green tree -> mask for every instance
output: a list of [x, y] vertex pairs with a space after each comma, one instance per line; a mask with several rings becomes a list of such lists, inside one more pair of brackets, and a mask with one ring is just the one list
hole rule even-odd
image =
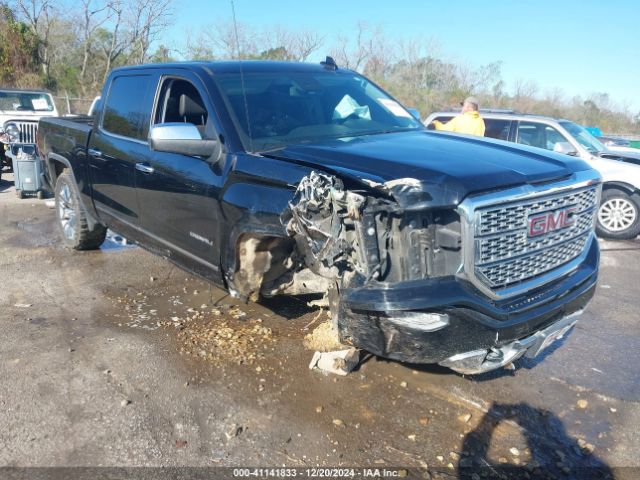
[[0, 3], [0, 83], [22, 87], [40, 87], [42, 83], [38, 71], [38, 51], [39, 43], [37, 37], [32, 33], [27, 25], [16, 20], [16, 16], [10, 7], [4, 3]]

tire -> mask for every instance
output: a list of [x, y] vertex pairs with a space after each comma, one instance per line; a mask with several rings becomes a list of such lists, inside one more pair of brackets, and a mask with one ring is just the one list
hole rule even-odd
[[44, 191], [40, 190], [38, 190], [36, 195], [39, 200], [43, 200], [45, 198], [45, 194]]
[[596, 231], [599, 236], [605, 238], [622, 240], [635, 238], [640, 232], [640, 197], [637, 195], [630, 195], [619, 189], [610, 188], [603, 190], [600, 206], [598, 210]]
[[76, 250], [91, 250], [99, 248], [104, 241], [106, 236], [107, 230], [104, 226], [96, 223], [92, 230], [89, 228], [86, 214], [80, 204], [80, 199], [76, 184], [69, 170], [65, 169], [60, 175], [57, 180], [55, 190], [55, 208], [58, 227], [63, 239], [65, 245], [70, 248]]
[[15, 192], [17, 197], [20, 199], [24, 199], [25, 197], [25, 195], [23, 191], [21, 190], [16, 190]]

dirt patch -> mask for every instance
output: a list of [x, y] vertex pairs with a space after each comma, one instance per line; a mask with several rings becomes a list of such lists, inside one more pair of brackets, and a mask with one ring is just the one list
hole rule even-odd
[[197, 311], [183, 319], [175, 317], [171, 321], [161, 322], [163, 326], [179, 328], [178, 338], [181, 343], [180, 354], [199, 358], [215, 364], [224, 364], [233, 363], [239, 365], [252, 365], [256, 362], [265, 358], [265, 351], [273, 349], [274, 337], [272, 329], [264, 326], [261, 319], [251, 320], [240, 320], [246, 317], [238, 308], [231, 309], [226, 316], [221, 310], [215, 308], [207, 311]]
[[330, 320], [326, 320], [326, 321], [317, 326], [313, 331], [304, 337], [304, 344], [307, 349], [323, 352], [326, 352], [350, 348], [340, 343], [337, 331]]

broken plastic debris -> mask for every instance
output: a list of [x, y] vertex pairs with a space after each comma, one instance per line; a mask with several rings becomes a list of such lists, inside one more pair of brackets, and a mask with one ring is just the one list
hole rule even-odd
[[308, 369], [318, 369], [324, 372], [345, 376], [356, 367], [359, 361], [359, 351], [355, 348], [349, 348], [351, 349], [328, 352], [322, 352], [316, 351], [313, 356]]

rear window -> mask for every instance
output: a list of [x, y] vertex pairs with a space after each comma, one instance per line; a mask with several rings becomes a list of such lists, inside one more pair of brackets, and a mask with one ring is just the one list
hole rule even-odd
[[509, 139], [509, 135], [511, 120], [492, 119], [488, 119], [484, 118], [485, 126], [485, 137], [503, 140], [507, 141]]
[[146, 98], [151, 81], [151, 77], [146, 75], [116, 77], [112, 82], [105, 105], [102, 127], [107, 132], [139, 140], [146, 140], [150, 115], [150, 109], [146, 107]]

